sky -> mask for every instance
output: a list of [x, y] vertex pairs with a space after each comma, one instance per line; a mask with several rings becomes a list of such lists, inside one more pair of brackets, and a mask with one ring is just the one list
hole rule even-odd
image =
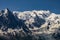
[[11, 10], [12, 11], [25, 11], [38, 10], [50, 10], [52, 12], [60, 14], [60, 0], [0, 0], [0, 10], [7, 8]]

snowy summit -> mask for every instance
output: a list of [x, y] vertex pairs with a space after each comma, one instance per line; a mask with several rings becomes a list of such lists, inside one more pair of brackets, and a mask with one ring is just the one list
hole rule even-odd
[[[33, 35], [35, 34], [36, 35], [45, 33], [43, 34], [52, 34], [58, 32], [59, 34], [60, 24], [60, 14], [56, 14], [51, 12], [48, 10], [42, 10], [36, 11], [38, 10], [28, 11], [21, 12], [17, 11], [14, 11], [12, 12], [7, 8], [8, 9], [0, 10], [0, 34], [5, 35], [3, 33], [7, 34], [12, 32], [15, 36], [15, 34], [13, 32], [17, 31], [15, 32], [19, 33], [19, 31], [22, 31], [27, 34], [29, 33]], [[49, 38], [49, 40], [50, 40], [50, 39]], [[54, 39], [53, 38], [53, 40], [54, 40]]]

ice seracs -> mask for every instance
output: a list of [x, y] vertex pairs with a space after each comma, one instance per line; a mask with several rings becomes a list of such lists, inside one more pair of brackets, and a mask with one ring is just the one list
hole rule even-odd
[[56, 20], [54, 19], [58, 16], [54, 13], [52, 13], [48, 18], [48, 19], [52, 20]]

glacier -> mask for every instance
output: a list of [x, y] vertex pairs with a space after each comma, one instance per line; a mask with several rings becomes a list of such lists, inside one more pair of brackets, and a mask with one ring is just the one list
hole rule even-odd
[[25, 11], [22, 12], [16, 11], [11, 12], [8, 8], [6, 9], [0, 10], [0, 40], [60, 40], [60, 14], [52, 13], [51, 11], [47, 10], [39, 10]]

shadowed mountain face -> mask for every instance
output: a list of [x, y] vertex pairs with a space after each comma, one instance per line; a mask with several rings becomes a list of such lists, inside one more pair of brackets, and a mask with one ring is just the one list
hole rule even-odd
[[[13, 14], [9, 9], [3, 10], [1, 12], [2, 15], [0, 16], [0, 28], [2, 28], [2, 30], [5, 30], [6, 31], [9, 28], [15, 29], [15, 28], [22, 28], [25, 32], [28, 32], [29, 30], [25, 24], [24, 22], [25, 20], [19, 19], [17, 20], [17, 17], [15, 18], [15, 16]], [[5, 11], [7, 12], [5, 13]], [[2, 27], [3, 27], [3, 28]], [[5, 28], [5, 29], [4, 28]]]
[[[6, 9], [5, 11], [3, 10], [4, 11], [0, 17], [0, 21], [2, 25], [2, 26], [6, 27], [11, 28], [17, 27], [17, 23], [18, 23], [14, 16], [12, 12], [9, 11], [9, 9]], [[4, 12], [6, 11], [6, 13]]]
[[35, 20], [33, 21], [36, 21], [32, 24], [37, 27], [41, 27], [41, 25], [45, 23], [45, 19], [39, 18], [37, 14], [34, 12], [36, 15], [35, 19], [34, 17]]

